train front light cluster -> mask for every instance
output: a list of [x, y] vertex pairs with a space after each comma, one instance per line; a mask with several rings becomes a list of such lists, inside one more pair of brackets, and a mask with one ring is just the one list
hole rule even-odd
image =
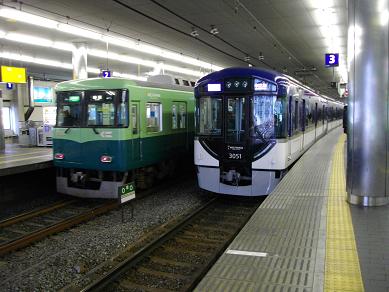
[[60, 153], [56, 153], [54, 156], [55, 159], [59, 160], [63, 160], [64, 158], [64, 154]]
[[111, 163], [112, 161], [112, 157], [110, 156], [104, 155], [100, 157], [100, 161], [103, 163]]

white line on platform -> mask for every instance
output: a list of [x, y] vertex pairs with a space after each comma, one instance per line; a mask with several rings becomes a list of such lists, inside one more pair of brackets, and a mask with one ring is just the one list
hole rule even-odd
[[266, 257], [268, 254], [269, 253], [259, 252], [246, 251], [232, 250], [227, 250], [226, 252], [227, 254], [242, 255], [250, 256], [261, 257]]
[[[0, 161], [0, 164], [8, 164], [19, 161], [32, 160], [37, 159], [35, 160], [40, 160], [42, 158], [52, 158], [52, 154], [45, 154], [47, 155], [43, 155], [31, 157], [18, 159], [7, 160], [5, 161]], [[42, 161], [38, 161], [36, 162], [40, 162]]]

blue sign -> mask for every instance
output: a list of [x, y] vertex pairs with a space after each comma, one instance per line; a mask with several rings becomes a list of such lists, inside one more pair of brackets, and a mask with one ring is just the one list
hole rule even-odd
[[335, 67], [339, 66], [339, 54], [337, 53], [327, 53], [329, 54], [325, 54], [325, 66], [328, 67]]
[[7, 82], [6, 85], [6, 89], [11, 90], [13, 89], [13, 83], [11, 83]]
[[111, 77], [111, 71], [107, 70], [103, 70], [102, 73], [101, 72], [103, 78], [107, 78]]

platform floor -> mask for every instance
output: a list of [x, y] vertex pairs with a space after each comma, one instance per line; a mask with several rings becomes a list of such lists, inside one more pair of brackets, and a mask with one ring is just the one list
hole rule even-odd
[[346, 201], [344, 155], [345, 136], [340, 129], [336, 129], [320, 140], [305, 153], [272, 193], [261, 205], [245, 227], [198, 285], [195, 291], [360, 291], [389, 292], [389, 206], [373, 208], [350, 206]]
[[52, 148], [40, 147], [21, 147], [17, 144], [10, 143], [6, 143], [4, 152], [0, 152], [0, 176], [10, 175], [30, 171], [52, 167], [53, 156], [52, 152]]

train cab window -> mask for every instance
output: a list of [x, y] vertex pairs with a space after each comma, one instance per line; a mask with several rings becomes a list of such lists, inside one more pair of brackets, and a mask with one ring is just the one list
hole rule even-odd
[[56, 127], [79, 127], [81, 124], [81, 108], [82, 92], [57, 92], [57, 102], [58, 106], [57, 111], [57, 116]]
[[245, 129], [245, 122], [246, 118], [245, 111], [245, 98], [233, 97], [227, 99], [226, 125], [226, 138], [227, 142], [232, 143], [239, 143], [244, 141]]
[[196, 123], [197, 133], [200, 135], [213, 135], [220, 136], [222, 131], [222, 98], [200, 97], [197, 104], [196, 115]]
[[251, 108], [252, 114], [251, 128], [250, 135], [251, 136], [264, 142], [269, 139], [274, 137], [274, 125], [273, 104], [275, 100], [275, 96], [269, 96], [262, 95], [258, 96], [254, 96], [253, 99]]
[[162, 106], [160, 103], [150, 102], [146, 104], [146, 132], [151, 133], [159, 132], [162, 131]]
[[85, 91], [86, 98], [87, 110], [87, 127], [128, 127], [127, 91], [123, 90], [99, 90], [97, 91]]

